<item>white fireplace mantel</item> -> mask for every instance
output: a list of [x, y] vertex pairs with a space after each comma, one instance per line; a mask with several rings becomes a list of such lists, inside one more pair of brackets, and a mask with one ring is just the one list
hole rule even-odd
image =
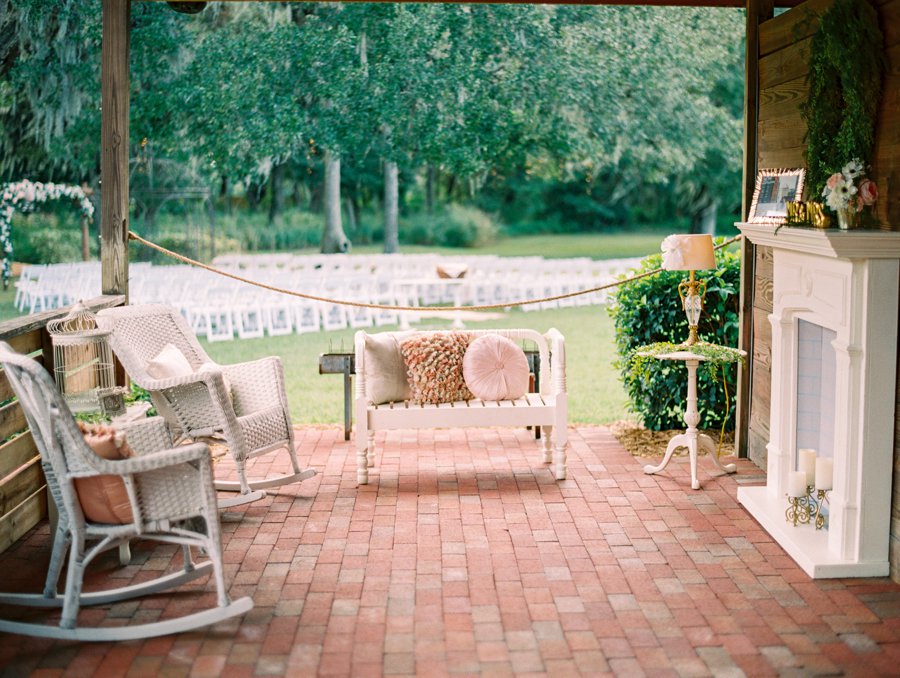
[[[881, 576], [888, 574], [898, 315], [898, 292], [900, 288], [900, 232], [876, 231], [844, 231], [786, 227], [776, 230], [772, 225], [738, 224], [743, 234], [754, 244], [773, 247], [773, 284], [771, 399], [766, 486], [738, 488], [738, 500], [811, 577]], [[798, 329], [801, 319], [834, 333], [831, 343], [835, 368], [834, 401], [834, 487], [830, 493], [828, 529], [817, 531], [813, 525], [792, 525], [785, 518], [788, 473], [797, 469]]]

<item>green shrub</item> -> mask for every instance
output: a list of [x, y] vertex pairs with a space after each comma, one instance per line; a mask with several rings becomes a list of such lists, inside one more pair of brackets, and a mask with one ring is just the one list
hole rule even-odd
[[298, 210], [288, 210], [275, 218], [273, 223], [269, 224], [267, 214], [261, 212], [255, 213], [243, 211], [233, 215], [219, 216], [216, 228], [229, 237], [237, 240], [244, 251], [275, 251], [296, 250], [319, 246], [322, 236], [324, 221], [324, 216]]
[[[27, 214], [16, 213], [13, 217], [10, 233], [13, 246], [13, 259], [22, 263], [43, 264], [82, 261], [80, 217], [73, 209], [71, 214], [67, 214], [62, 210], [49, 210]], [[92, 226], [90, 246], [92, 254], [96, 254], [100, 247], [96, 237], [96, 226]]]
[[[401, 244], [421, 245], [430, 246], [435, 244], [434, 233], [434, 225], [435, 217], [426, 213], [418, 213], [407, 217], [401, 218], [398, 225], [398, 234]], [[379, 233], [380, 237], [383, 238], [383, 233]]]
[[495, 242], [499, 228], [491, 216], [476, 207], [450, 204], [431, 216], [426, 213], [418, 213], [401, 219], [399, 225], [399, 235], [401, 243], [418, 245], [466, 248], [481, 246]]
[[433, 231], [436, 245], [451, 247], [474, 247], [489, 244], [495, 240], [498, 232], [498, 227], [489, 215], [478, 208], [454, 204], [449, 204], [440, 214], [436, 215]]
[[[640, 416], [647, 429], [658, 430], [683, 428], [686, 388], [686, 372], [682, 363], [675, 361], [657, 361], [645, 372], [630, 369], [628, 357], [635, 348], [659, 342], [683, 342], [688, 336], [687, 322], [678, 298], [677, 285], [687, 274], [679, 271], [663, 271], [658, 274], [619, 286], [611, 301], [608, 311], [614, 320], [619, 359], [617, 363], [632, 409]], [[707, 281], [707, 292], [699, 328], [700, 340], [727, 346], [737, 346], [739, 318], [740, 255], [732, 249], [717, 251], [717, 270], [698, 272], [699, 277]], [[726, 395], [722, 385], [722, 372], [720, 368], [715, 381], [701, 368], [698, 379], [699, 408], [702, 428], [720, 427], [726, 411]], [[736, 368], [726, 366], [725, 371], [730, 399], [727, 415], [727, 428], [734, 428]], [[639, 268], [627, 275], [646, 272], [660, 267], [662, 263], [661, 253], [644, 258]]]
[[47, 228], [42, 228], [25, 233], [22, 238], [14, 238], [14, 259], [23, 263], [44, 264], [82, 261], [81, 234], [67, 230]]

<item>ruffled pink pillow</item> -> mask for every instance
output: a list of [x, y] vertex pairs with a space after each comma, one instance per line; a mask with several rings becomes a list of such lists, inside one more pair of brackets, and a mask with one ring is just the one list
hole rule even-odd
[[463, 362], [463, 373], [466, 385], [475, 397], [487, 401], [514, 399], [520, 398], [528, 392], [530, 377], [527, 359], [522, 349], [509, 339], [498, 334], [486, 334], [472, 341], [465, 354]]

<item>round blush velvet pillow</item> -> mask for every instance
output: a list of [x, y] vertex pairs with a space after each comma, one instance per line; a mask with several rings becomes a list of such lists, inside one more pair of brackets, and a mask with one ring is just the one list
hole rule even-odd
[[509, 339], [496, 334], [487, 334], [477, 338], [468, 346], [463, 361], [463, 375], [467, 386], [475, 397], [487, 401], [514, 399], [521, 398], [529, 389], [529, 369], [527, 359], [522, 349]]

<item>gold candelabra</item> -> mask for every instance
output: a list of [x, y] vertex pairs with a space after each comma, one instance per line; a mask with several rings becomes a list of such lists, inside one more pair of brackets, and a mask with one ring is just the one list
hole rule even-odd
[[813, 523], [817, 531], [827, 526], [827, 514], [826, 507], [828, 503], [827, 490], [816, 489], [812, 486], [807, 486], [806, 493], [802, 496], [794, 497], [788, 496], [788, 507], [785, 512], [786, 520], [795, 526]]

